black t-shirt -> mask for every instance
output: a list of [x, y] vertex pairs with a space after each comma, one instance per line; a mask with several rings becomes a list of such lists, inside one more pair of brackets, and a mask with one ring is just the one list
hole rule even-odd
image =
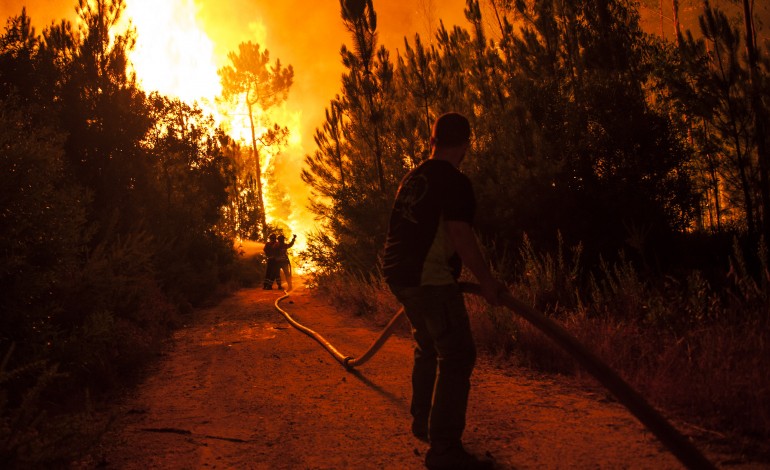
[[470, 180], [448, 161], [429, 159], [408, 173], [401, 182], [391, 215], [383, 263], [383, 273], [388, 284], [404, 287], [451, 284], [459, 277], [461, 266], [460, 260], [449, 241], [444, 222], [450, 220], [472, 223], [475, 211], [475, 199]]

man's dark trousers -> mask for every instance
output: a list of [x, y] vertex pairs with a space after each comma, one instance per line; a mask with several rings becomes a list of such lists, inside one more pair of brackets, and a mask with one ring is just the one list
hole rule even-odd
[[462, 294], [456, 284], [436, 286], [426, 286], [402, 288], [390, 286], [394, 293], [405, 309], [406, 314], [412, 326], [412, 332], [417, 344], [415, 349], [412, 379], [413, 390], [411, 412], [416, 424], [428, 424], [431, 447], [440, 452], [442, 449], [460, 445], [464, 429], [471, 374], [475, 363], [476, 350], [471, 331], [469, 319]]

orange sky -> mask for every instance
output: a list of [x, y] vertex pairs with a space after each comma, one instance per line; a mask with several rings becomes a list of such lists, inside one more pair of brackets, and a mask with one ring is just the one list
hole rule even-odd
[[[278, 122], [295, 130], [295, 142], [285, 149], [275, 163], [276, 178], [292, 198], [291, 213], [279, 213], [283, 209], [268, 210], [268, 222], [283, 224], [301, 232], [312, 229], [313, 217], [307, 210], [308, 189], [299, 177], [305, 154], [315, 151], [313, 139], [315, 129], [323, 125], [324, 109], [340, 89], [342, 67], [339, 52], [342, 44], [351, 42], [340, 18], [339, 0], [156, 0], [156, 4], [144, 0], [133, 0], [148, 5], [195, 5], [196, 12], [185, 15], [187, 24], [191, 18], [206, 34], [213, 44], [213, 60], [218, 68], [227, 63], [227, 53], [236, 49], [239, 43], [251, 40], [270, 50], [272, 62], [278, 57], [284, 66], [293, 65], [296, 78], [283, 112], [289, 122]], [[426, 42], [442, 18], [447, 25], [466, 24], [464, 14], [465, 0], [375, 0], [374, 5], [377, 12], [380, 43], [385, 45], [395, 59], [396, 49], [402, 48], [405, 35], [411, 40], [418, 31]], [[64, 19], [74, 20], [76, 0], [1, 0], [0, 11], [4, 24], [6, 18], [19, 14], [25, 5], [38, 34], [53, 21]], [[200, 76], [190, 76], [190, 80], [205, 80]], [[162, 10], [157, 9], [157, 17], [164, 18]], [[423, 13], [425, 6], [432, 10], [432, 14]], [[132, 0], [125, 0], [130, 9]], [[157, 47], [169, 47], [160, 43]]]
[[[289, 108], [302, 110], [302, 140], [306, 147], [312, 143], [313, 130], [322, 124], [324, 108], [339, 89], [341, 68], [339, 57], [340, 44], [351, 42], [340, 20], [338, 0], [193, 0], [199, 10], [195, 15], [214, 44], [214, 59], [219, 67], [225, 63], [227, 52], [235, 49], [238, 43], [249, 40], [259, 42], [257, 35], [264, 37], [264, 45], [271, 53], [271, 59], [280, 58], [284, 65], [292, 64], [295, 70], [295, 83], [289, 96]], [[449, 25], [455, 24], [466, 25], [463, 13], [466, 0], [375, 0], [381, 42], [389, 48], [394, 56], [397, 48], [403, 48], [403, 37], [412, 38], [417, 31], [425, 38], [431, 38], [440, 17]], [[76, 0], [1, 0], [0, 5], [0, 17], [4, 20], [9, 16], [18, 14], [25, 4], [38, 32], [54, 20], [73, 18]], [[659, 33], [657, 12], [650, 9], [645, 16], [647, 27]], [[424, 5], [433, 6], [432, 18], [427, 18], [422, 11]], [[664, 14], [670, 17], [670, 1], [664, 1]], [[265, 28], [257, 34], [250, 24]], [[721, 0], [714, 0], [715, 5], [721, 4]], [[651, 6], [657, 2], [647, 1]]]
[[[239, 43], [251, 40], [267, 48], [273, 61], [278, 57], [284, 65], [293, 65], [295, 72], [295, 81], [283, 110], [283, 124], [295, 131], [295, 140], [276, 161], [277, 177], [295, 202], [291, 214], [269, 214], [274, 219], [295, 227], [310, 228], [312, 217], [306, 210], [307, 189], [299, 177], [305, 155], [314, 151], [313, 132], [323, 124], [324, 109], [339, 90], [342, 68], [339, 53], [341, 44], [351, 44], [350, 38], [341, 21], [339, 0], [153, 0], [133, 0], [136, 5], [194, 5], [197, 10], [185, 16], [206, 34], [212, 43], [209, 60], [219, 67], [227, 63], [227, 52], [237, 49]], [[425, 42], [431, 40], [441, 18], [448, 27], [455, 24], [467, 26], [464, 14], [465, 0], [375, 0], [374, 5], [377, 12], [380, 43], [386, 46], [395, 60], [396, 49], [402, 49], [405, 35], [411, 40], [419, 32]], [[55, 20], [74, 19], [76, 0], [0, 0], [0, 14], [4, 22], [10, 16], [19, 14], [24, 4], [38, 33]], [[660, 32], [660, 20], [656, 9], [648, 8], [642, 11], [646, 28], [656, 33]], [[690, 16], [684, 25], [693, 27], [699, 11], [693, 9], [682, 14]], [[670, 16], [670, 1], [664, 1], [664, 16]], [[667, 37], [671, 37], [673, 27], [666, 23]], [[494, 37], [497, 27], [490, 25], [489, 34]], [[188, 80], [205, 80], [199, 74]], [[164, 18], [157, 9], [152, 11], [159, 18]], [[216, 82], [217, 75], [213, 72], [208, 75]], [[173, 91], [182, 87], [171, 83]], [[658, 3], [650, 0], [646, 4], [654, 6]], [[727, 0], [712, 0], [717, 5]], [[125, 0], [130, 9], [132, 0]], [[485, 15], [489, 24], [492, 15]], [[758, 7], [766, 12], [768, 6]], [[170, 12], [168, 17], [179, 18]]]
[[[270, 51], [271, 59], [280, 58], [284, 65], [291, 64], [295, 70], [295, 83], [290, 93], [290, 108], [303, 110], [303, 143], [312, 142], [312, 131], [322, 124], [324, 108], [339, 90], [342, 68], [339, 57], [340, 46], [344, 43], [350, 44], [349, 37], [340, 20], [339, 0], [239, 0], [231, 1], [209, 0], [194, 0], [199, 10], [196, 16], [214, 44], [215, 59], [220, 67], [226, 62], [226, 53], [237, 48], [238, 43], [249, 40], [260, 42], [250, 25], [259, 24], [264, 27], [264, 46]], [[449, 24], [465, 24], [463, 13], [465, 0], [375, 0], [381, 42], [395, 55], [395, 48], [402, 48], [404, 35], [412, 39], [416, 31], [428, 38], [425, 15], [419, 12], [420, 4], [432, 4], [435, 10], [431, 32], [438, 24], [439, 17]], [[0, 9], [3, 20], [19, 13], [24, 5], [38, 32], [54, 20], [74, 17], [75, 0], [3, 0]]]
[[[227, 52], [236, 49], [238, 43], [249, 40], [262, 43], [258, 37], [264, 37], [264, 45], [270, 52], [273, 59], [280, 58], [284, 65], [291, 64], [295, 70], [295, 83], [290, 94], [290, 107], [303, 111], [303, 142], [312, 143], [312, 130], [321, 124], [324, 108], [340, 87], [339, 77], [342, 69], [339, 58], [340, 45], [351, 41], [340, 20], [339, 0], [187, 0], [194, 3], [198, 9], [195, 16], [214, 44], [214, 59], [219, 67], [225, 63]], [[405, 35], [411, 40], [417, 31], [426, 39], [431, 38], [440, 17], [449, 25], [467, 25], [463, 13], [466, 0], [375, 0], [381, 43], [387, 46], [395, 57], [396, 49], [402, 48]], [[74, 18], [76, 0], [0, 0], [0, 16], [3, 21], [9, 16], [19, 14], [22, 6], [26, 7], [38, 32], [55, 20]], [[658, 1], [650, 0], [643, 3], [649, 6], [643, 12], [645, 27], [657, 33], [660, 29], [656, 6]], [[694, 28], [699, 8], [683, 6], [683, 13], [685, 25]], [[664, 1], [664, 16], [670, 17], [670, 1]], [[758, 5], [759, 14], [767, 14], [768, 5]], [[666, 35], [670, 38], [673, 27], [666, 24]], [[712, 4], [719, 7], [726, 0], [713, 0]], [[167, 3], [172, 0], [157, 0], [157, 4]], [[426, 6], [433, 14], [425, 15]], [[255, 23], [260, 30], [255, 32]], [[488, 22], [492, 15], [486, 15]], [[125, 0], [129, 5], [133, 0]]]

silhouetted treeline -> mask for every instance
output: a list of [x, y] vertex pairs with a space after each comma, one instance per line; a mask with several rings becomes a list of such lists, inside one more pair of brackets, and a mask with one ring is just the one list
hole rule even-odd
[[[303, 177], [317, 195], [312, 207], [323, 226], [312, 238], [307, 255], [318, 269], [317, 284], [343, 305], [360, 313], [393, 311], [392, 297], [377, 271], [391, 205], [401, 176], [429, 156], [430, 127], [437, 115], [458, 110], [470, 118], [473, 130], [471, 149], [461, 167], [474, 182], [478, 205], [476, 228], [484, 240], [488, 256], [517, 297], [553, 317], [655, 403], [690, 422], [761, 443], [745, 452], [761, 454], [770, 435], [769, 381], [756, 372], [768, 369], [770, 274], [766, 242], [770, 227], [766, 120], [769, 96], [767, 45], [756, 44], [751, 13], [734, 2], [731, 17], [704, 4], [699, 32], [681, 31], [674, 1], [676, 38], [668, 42], [642, 31], [635, 2], [620, 0], [524, 0], [483, 2], [493, 18], [483, 18], [478, 0], [467, 0], [467, 28], [440, 26], [431, 40], [407, 39], [395, 55], [376, 43], [377, 18], [372, 0], [340, 0], [342, 19], [353, 39], [341, 51], [345, 72], [340, 93], [327, 107], [324, 125], [315, 132], [316, 151], [307, 156]], [[574, 362], [531, 325], [507, 311], [469, 302], [477, 346], [497, 358], [542, 370], [576, 373]]]
[[133, 45], [135, 32], [115, 34], [123, 2], [100, 0], [80, 3], [78, 26], [62, 21], [37, 34], [25, 12], [9, 19], [0, 40], [0, 292], [0, 466], [34, 465], [68, 458], [89, 442], [81, 436], [85, 427], [51, 418], [39, 419], [43, 409], [64, 403], [85, 405], [88, 392], [100, 392], [120, 383], [156, 350], [171, 328], [182, 323], [181, 313], [211, 297], [220, 283], [228, 279], [234, 255], [231, 238], [233, 221], [222, 219], [235, 176], [229, 156], [238, 150], [199, 108], [155, 94], [146, 95], [127, 72], [127, 54]]
[[313, 208], [324, 225], [311, 247], [310, 256], [324, 268], [368, 272], [376, 270], [391, 202], [401, 176], [429, 155], [430, 123], [443, 112], [454, 110], [468, 114], [474, 129], [471, 153], [462, 166], [475, 183], [479, 204], [476, 226], [497, 259], [520, 247], [525, 233], [534, 245], [554, 250], [559, 232], [569, 245], [582, 244], [584, 256], [592, 264], [602, 257], [613, 258], [623, 249], [639, 263], [659, 272], [676, 266], [703, 267], [708, 260], [717, 260], [724, 269], [734, 235], [754, 245], [770, 229], [766, 154], [763, 149], [768, 91], [768, 62], [763, 48], [756, 44], [754, 65], [748, 60], [745, 31], [706, 3], [699, 33], [684, 32], [674, 41], [664, 41], [641, 30], [635, 3], [623, 0], [491, 2], [494, 18], [483, 18], [478, 0], [466, 3], [467, 28], [441, 26], [429, 41], [416, 35], [394, 54], [377, 44], [375, 7], [370, 0], [340, 1], [343, 21], [351, 33], [351, 47], [343, 46], [341, 53], [345, 69], [341, 92], [327, 109], [325, 124], [316, 133], [317, 150], [307, 157], [304, 178], [318, 196]]

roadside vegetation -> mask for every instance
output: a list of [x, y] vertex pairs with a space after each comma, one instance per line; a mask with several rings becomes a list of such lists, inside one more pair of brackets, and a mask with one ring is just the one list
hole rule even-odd
[[[674, 0], [669, 22], [661, 13], [661, 34], [644, 31], [639, 8], [664, 2], [619, 0], [466, 1], [464, 26], [437, 25], [431, 37], [406, 37], [402, 48], [391, 52], [377, 42], [377, 13], [373, 0], [340, 0], [341, 21], [352, 36], [341, 49], [343, 72], [338, 95], [330, 101], [302, 169], [302, 179], [314, 192], [309, 204], [318, 221], [304, 256], [317, 288], [345, 307], [382, 321], [398, 308], [378, 275], [391, 204], [402, 176], [430, 155], [430, 126], [437, 116], [449, 110], [466, 114], [474, 128], [471, 149], [462, 168], [476, 187], [478, 209], [475, 227], [494, 269], [519, 298], [557, 319], [658, 406], [699, 426], [763, 443], [770, 439], [770, 324], [770, 277], [767, 243], [770, 238], [770, 64], [760, 2]], [[272, 171], [262, 157], [279, 153], [289, 131], [278, 123], [242, 148], [199, 107], [140, 89], [128, 66], [136, 32], [119, 30], [125, 0], [79, 0], [77, 23], [53, 23], [38, 33], [24, 10], [8, 20], [0, 36], [0, 343], [0, 468], [62, 466], [93, 444], [106, 425], [93, 418], [100, 401], [131, 383], [196, 307], [209, 304], [230, 289], [256, 285], [263, 270], [261, 255], [239, 256], [237, 240], [254, 241], [277, 229], [266, 222], [262, 177]], [[546, 339], [517, 317], [469, 298], [479, 347], [502, 362], [578, 376], [585, 375]], [[246, 100], [250, 117], [280, 103], [288, 94], [295, 72], [249, 41], [229, 56], [230, 65], [220, 70], [227, 100]]]
[[[325, 125], [316, 132], [317, 151], [307, 157], [303, 178], [314, 189], [313, 209], [320, 223], [305, 255], [315, 268], [317, 289], [363, 315], [388, 315], [397, 308], [379, 277], [379, 268], [391, 205], [401, 178], [430, 155], [430, 125], [443, 111], [459, 111], [469, 118], [473, 132], [470, 150], [460, 169], [473, 181], [477, 199], [476, 230], [494, 270], [510, 285], [514, 295], [556, 319], [660, 408], [694, 425], [758, 444], [770, 438], [770, 382], [764, 373], [769, 365], [770, 275], [766, 240], [770, 239], [769, 71], [768, 46], [762, 24], [768, 7], [734, 2], [675, 1], [653, 32], [642, 29], [641, 12], [662, 9], [664, 2], [613, 0], [483, 2], [470, 0], [466, 3], [466, 28], [438, 25], [432, 37], [408, 36], [395, 54], [378, 45], [376, 5], [368, 0], [341, 1], [343, 21], [351, 34], [351, 47], [342, 48], [345, 71], [340, 95], [328, 105]], [[500, 361], [556, 373], [586, 376], [562, 353], [523, 320], [470, 298], [478, 346]]]
[[241, 191], [243, 151], [197, 106], [139, 89], [134, 76], [127, 71], [128, 52], [133, 46], [134, 32], [117, 30], [124, 7], [123, 1], [79, 1], [77, 23], [53, 23], [39, 35], [25, 11], [8, 19], [0, 37], [0, 308], [0, 468], [58, 468], [89, 449], [108, 425], [94, 413], [105, 401], [130, 385], [161, 349], [172, 331], [185, 323], [194, 308], [211, 303], [230, 290], [257, 282], [260, 257], [240, 257], [233, 240], [247, 235], [242, 227], [262, 231], [254, 222], [253, 191]]
[[[594, 272], [587, 270], [567, 247], [554, 253], [537, 251], [528, 242], [510, 262], [514, 270], [502, 274], [514, 295], [558, 321], [576, 338], [622, 376], [652, 404], [670, 417], [693, 426], [684, 431], [706, 431], [706, 437], [727, 443], [733, 449], [761, 459], [768, 458], [767, 440], [770, 435], [770, 378], [765, 372], [770, 365], [770, 282], [766, 250], [756, 254], [762, 258], [761, 276], [746, 266], [746, 254], [737, 245], [720, 280], [708, 281], [700, 271], [693, 271], [683, 278], [646, 279], [635, 265], [622, 257], [614, 264], [604, 263]], [[505, 308], [491, 308], [479, 297], [467, 295], [466, 300], [478, 349], [492, 361], [504, 367], [523, 367], [545, 372], [572, 376], [592, 387], [599, 385], [551, 340], [523, 319]], [[368, 318], [375, 324], [384, 325], [400, 307], [380, 277], [328, 273], [315, 275], [315, 287], [337, 307]], [[406, 322], [399, 334], [409, 335]]]

